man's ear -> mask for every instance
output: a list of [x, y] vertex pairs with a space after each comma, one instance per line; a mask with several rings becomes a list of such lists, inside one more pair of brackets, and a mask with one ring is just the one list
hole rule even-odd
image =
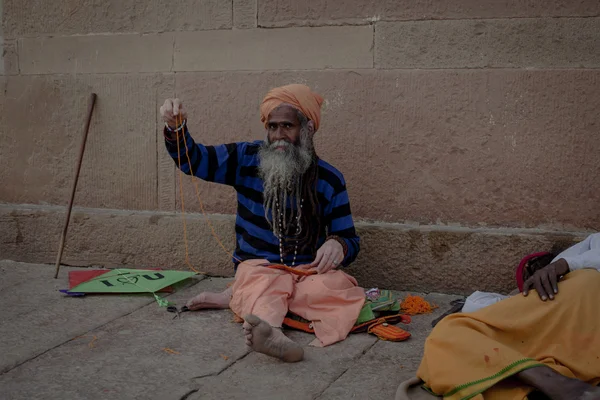
[[308, 129], [311, 136], [314, 135], [315, 131], [315, 126], [314, 121], [310, 120], [307, 124]]

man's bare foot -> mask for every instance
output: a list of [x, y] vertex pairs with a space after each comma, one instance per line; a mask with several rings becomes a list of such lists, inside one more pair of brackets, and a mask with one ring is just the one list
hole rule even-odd
[[229, 308], [229, 304], [231, 299], [232, 292], [232, 288], [228, 288], [224, 291], [219, 293], [207, 292], [203, 292], [188, 301], [186, 305], [190, 310], [211, 309], [225, 309]]
[[600, 400], [600, 388], [591, 385], [579, 380], [566, 377], [557, 373], [549, 367], [536, 367], [521, 372], [517, 374], [517, 378], [528, 385], [537, 389], [553, 400]]
[[268, 323], [253, 315], [247, 315], [243, 326], [246, 339], [246, 344], [256, 351], [270, 356], [278, 358], [286, 362], [297, 362], [302, 360], [304, 353], [302, 347], [284, 335], [280, 329], [271, 327]]

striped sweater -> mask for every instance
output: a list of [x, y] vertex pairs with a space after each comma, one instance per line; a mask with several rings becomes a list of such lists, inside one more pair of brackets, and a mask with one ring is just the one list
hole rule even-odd
[[[237, 191], [236, 242], [233, 262], [236, 269], [238, 262], [235, 258], [242, 260], [255, 259], [265, 259], [273, 263], [280, 263], [279, 241], [270, 228], [263, 205], [263, 182], [258, 174], [258, 151], [262, 141], [231, 143], [213, 146], [209, 146], [196, 143], [185, 126], [185, 142], [182, 137], [179, 144], [181, 167], [183, 173], [191, 175], [190, 170], [197, 177], [206, 181], [232, 186]], [[335, 235], [343, 239], [347, 246], [347, 253], [340, 265], [347, 266], [355, 260], [360, 249], [360, 240], [356, 233], [354, 225], [344, 178], [339, 170], [319, 159], [318, 168], [317, 193], [319, 201], [319, 211], [327, 231], [322, 233], [318, 239], [317, 248], [323, 244], [327, 235]], [[179, 168], [177, 140], [171, 140], [166, 127], [164, 132], [166, 149]], [[303, 254], [299, 251], [295, 265], [313, 262], [313, 256], [307, 253]], [[294, 255], [290, 253], [284, 257], [285, 264], [290, 265]], [[186, 156], [184, 142], [187, 143], [189, 157], [192, 165], [191, 169]]]

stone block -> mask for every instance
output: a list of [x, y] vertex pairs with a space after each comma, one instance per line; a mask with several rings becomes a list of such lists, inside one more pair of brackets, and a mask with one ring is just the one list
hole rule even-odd
[[[210, 73], [177, 73], [176, 78], [175, 89], [178, 97], [188, 111], [188, 127], [192, 136], [197, 143], [212, 145], [247, 140], [254, 140], [256, 135], [256, 123], [252, 124], [258, 120], [258, 104], [261, 88], [253, 92], [243, 84], [237, 98], [230, 91], [228, 80], [230, 74]], [[182, 195], [185, 210], [198, 213], [202, 211], [200, 200], [204, 206], [206, 212], [226, 214], [234, 214], [236, 209], [235, 191], [230, 187], [214, 183], [210, 183], [182, 174], [177, 168], [173, 177], [175, 185], [176, 210], [181, 211]], [[169, 160], [167, 164], [169, 171], [177, 165], [177, 161], [170, 158], [167, 153]], [[164, 140], [160, 140], [159, 151], [166, 154]], [[223, 113], [217, 111], [217, 104], [229, 108]], [[235, 102], [240, 107], [237, 112], [233, 111], [231, 102]], [[251, 85], [257, 82], [251, 79], [246, 82]], [[180, 184], [183, 190], [181, 194]]]
[[523, 18], [516, 19], [430, 21], [406, 22], [383, 22], [377, 24], [375, 38], [375, 62], [377, 68], [510, 68], [600, 68], [600, 55], [596, 49], [600, 48], [600, 18], [573, 18], [535, 19]]
[[[585, 232], [565, 233], [535, 230], [485, 229], [450, 228], [441, 226], [415, 226], [358, 222], [357, 230], [361, 238], [362, 249], [358, 260], [346, 270], [358, 279], [361, 286], [425, 292], [468, 294], [476, 290], [500, 292], [509, 292], [516, 287], [514, 271], [524, 255], [539, 251], [561, 250], [588, 236]], [[204, 218], [197, 214], [186, 214], [187, 233], [190, 265], [186, 265], [182, 215], [178, 213], [84, 209], [77, 208], [73, 213], [62, 262], [67, 265], [145, 268], [155, 267], [186, 270], [190, 268], [207, 274], [232, 277], [234, 273], [230, 256], [219, 246]], [[64, 209], [59, 207], [33, 207], [0, 205], [0, 252], [2, 258], [34, 263], [55, 263], [57, 245], [64, 217]], [[210, 219], [217, 235], [228, 250], [234, 248], [234, 216], [211, 215]]]
[[[316, 150], [321, 157], [335, 166], [345, 175], [355, 218], [388, 222], [414, 221], [419, 223], [476, 226], [541, 227], [561, 230], [594, 229], [600, 224], [596, 201], [600, 186], [596, 177], [600, 162], [596, 156], [600, 149], [596, 136], [600, 118], [596, 111], [600, 106], [600, 70], [561, 70], [549, 71], [485, 70], [389, 71], [357, 70], [353, 71], [197, 73], [177, 74], [177, 92], [189, 111], [189, 127], [194, 138], [206, 145], [264, 138], [265, 132], [259, 121], [259, 105], [266, 92], [273, 87], [293, 82], [306, 83], [325, 97], [321, 128], [315, 137]], [[210, 212], [231, 213], [235, 207], [230, 200], [218, 198], [231, 190], [216, 188], [214, 194], [205, 193], [204, 198]]]
[[298, 28], [275, 30], [256, 29], [246, 30], [187, 32], [177, 33], [174, 61], [174, 71], [210, 71], [255, 70], [307, 69], [364, 68], [371, 68], [373, 64], [372, 46], [373, 42], [373, 28], [369, 26], [357, 27], [344, 27]]
[[[231, 29], [232, 25], [232, 2], [220, 0], [180, 0], [175, 2], [163, 1], [159, 1], [155, 3], [156, 10], [157, 26], [152, 32], [178, 31], [192, 31], [222, 29]], [[129, 0], [133, 3], [139, 6], [141, 2], [134, 0]]]
[[[8, 334], [9, 344], [17, 344], [16, 351], [33, 353], [33, 347], [38, 353], [27, 362], [1, 375], [0, 382], [4, 397], [14, 399], [39, 397], [41, 393], [52, 393], [53, 397], [102, 399], [107, 397], [122, 398], [186, 398], [196, 384], [191, 377], [218, 374], [247, 355], [249, 351], [244, 342], [240, 325], [232, 323], [232, 314], [224, 310], [182, 314], [181, 319], [173, 320], [173, 315], [157, 305], [151, 295], [131, 296], [91, 296], [80, 299], [66, 298], [54, 291], [53, 295], [56, 300], [50, 305], [37, 301], [37, 308], [28, 312], [29, 318], [22, 318], [0, 326], [0, 332]], [[180, 307], [197, 292], [213, 285], [204, 286], [202, 281], [188, 289], [178, 290], [174, 295], [163, 295]], [[144, 300], [151, 303], [144, 307], [134, 306]], [[35, 383], [25, 386], [25, 381], [34, 377]], [[126, 361], [131, 354], [135, 355], [135, 362]], [[64, 339], [56, 344], [58, 336]], [[51, 285], [46, 283], [46, 293]], [[46, 277], [46, 282], [55, 280]]]
[[67, 205], [70, 194], [80, 148], [90, 92], [96, 92], [98, 96], [92, 119], [74, 205], [126, 209], [156, 209], [157, 205], [156, 92], [163, 79], [157, 75], [112, 75], [46, 76], [7, 77], [6, 92], [3, 102], [2, 123], [4, 130], [0, 138], [0, 201], [12, 203], [47, 204]]
[[170, 71], [172, 66], [173, 40], [172, 34], [152, 34], [148, 35], [126, 34], [124, 35], [107, 35], [77, 36], [46, 38], [27, 38], [19, 39], [19, 57], [21, 73], [25, 75], [30, 74], [56, 74], [67, 73], [72, 74], [95, 73], [157, 72]]
[[164, 211], [175, 211], [176, 187], [175, 165], [173, 161], [166, 150], [164, 143], [164, 121], [160, 113], [160, 108], [166, 99], [175, 97], [175, 74], [165, 74], [161, 84], [157, 89], [156, 120], [156, 135], [158, 168], [157, 174], [158, 209]]
[[2, 55], [0, 58], [0, 75], [15, 75], [19, 74], [18, 55], [17, 46], [17, 42], [13, 40], [5, 40], [0, 37], [0, 49], [2, 49]]
[[233, 24], [234, 28], [241, 29], [248, 29], [257, 27], [257, 6], [258, 0], [233, 0]]
[[[298, 340], [294, 337], [297, 332], [291, 332], [294, 341], [304, 346], [304, 360], [299, 363], [289, 363], [275, 362], [267, 356], [259, 353], [253, 352], [219, 375], [197, 379], [198, 391], [189, 397], [190, 400], [197, 400], [221, 398], [225, 397], [229, 400], [258, 399], [273, 399], [278, 398], [294, 400], [317, 399], [330, 385], [334, 381], [351, 369], [354, 361], [370, 350], [377, 340], [373, 335], [363, 334], [351, 334], [346, 339], [331, 346], [323, 347], [306, 346], [315, 336], [302, 333]], [[223, 387], [227, 387], [227, 394], [223, 394]], [[291, 331], [286, 329], [286, 334]]]
[[258, 9], [259, 26], [266, 27], [335, 25], [350, 24], [367, 24], [382, 20], [419, 20], [502, 18], [541, 17], [596, 16], [600, 15], [600, 3], [594, 0], [571, 1], [567, 0], [534, 0], [525, 2], [517, 0], [483, 2], [476, 0], [432, 0], [424, 1], [402, 0], [369, 0], [365, 1], [347, 0], [308, 0], [300, 2], [295, 0], [259, 0]]
[[232, 2], [218, 0], [179, 0], [175, 2], [161, 1], [148, 2], [133, 0], [63, 0], [59, 2], [49, 2], [42, 0], [4, 0], [4, 34], [8, 37], [31, 37], [49, 35], [69, 35], [99, 33], [143, 33], [185, 30], [228, 29], [232, 27]]
[[5, 75], [5, 71], [6, 69], [4, 60], [6, 55], [4, 38], [0, 36], [0, 75]]
[[[90, 296], [82, 302], [76, 301], [61, 294], [57, 290], [68, 289], [68, 272], [79, 269], [62, 267], [58, 279], [53, 279], [55, 267], [47, 265], [31, 265], [5, 261], [0, 261], [0, 269], [5, 281], [13, 284], [3, 288], [0, 298], [5, 306], [1, 312], [2, 322], [0, 329], [3, 339], [0, 346], [3, 356], [0, 362], [0, 372], [4, 378], [6, 372], [42, 355], [48, 350], [70, 341], [79, 336], [85, 336], [75, 340], [80, 344], [87, 345], [93, 341], [93, 335], [86, 336], [90, 330], [133, 312], [155, 301], [151, 296], [122, 295], [118, 296]], [[0, 384], [4, 397], [15, 398], [7, 394], [7, 382], [3, 380]]]
[[[133, 268], [155, 268], [194, 270], [220, 276], [234, 276], [232, 258], [221, 248], [213, 237], [209, 226], [199, 214], [186, 213], [187, 238], [189, 253], [189, 265], [186, 261], [183, 218], [182, 213], [177, 213], [88, 209], [78, 207], [73, 210], [63, 257], [64, 265], [116, 267], [128, 265]], [[54, 263], [66, 210], [61, 207], [40, 207], [0, 205], [0, 223], [3, 228], [0, 232], [0, 255], [5, 259], [46, 263]], [[232, 216], [211, 215], [211, 223], [226, 249], [234, 249], [234, 229]]]
[[358, 260], [348, 268], [348, 272], [352, 275], [365, 287], [391, 288], [400, 290], [468, 295], [476, 290], [500, 293], [508, 293], [516, 288], [515, 271], [521, 259], [528, 254], [541, 251], [550, 251], [555, 248], [561, 251], [586, 237], [586, 233], [569, 233], [543, 232], [531, 230], [485, 229], [462, 229], [437, 226], [411, 226], [403, 225], [358, 223], [357, 227], [362, 243], [361, 253]]

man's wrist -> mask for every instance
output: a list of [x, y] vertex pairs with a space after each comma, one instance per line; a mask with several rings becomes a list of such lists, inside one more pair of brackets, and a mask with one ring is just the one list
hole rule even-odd
[[183, 130], [186, 125], [187, 120], [185, 118], [180, 125], [175, 127], [175, 128], [170, 127], [168, 123], [165, 122], [165, 126], [166, 130], [172, 133], [178, 133], [178, 132]]
[[327, 237], [326, 241], [329, 240], [334, 240], [338, 242], [342, 246], [343, 252], [344, 257], [346, 257], [348, 251], [348, 247], [346, 241], [342, 238], [336, 235], [331, 235]]
[[570, 273], [570, 268], [568, 263], [564, 258], [560, 258], [560, 259], [556, 261], [556, 270], [558, 275], [561, 276], [566, 275], [569, 271]]
[[182, 120], [184, 121], [178, 127], [174, 128], [171, 128], [165, 121], [164, 134], [165, 138], [170, 141], [174, 140], [178, 137], [180, 132], [183, 133], [185, 130], [186, 124], [186, 120]]

